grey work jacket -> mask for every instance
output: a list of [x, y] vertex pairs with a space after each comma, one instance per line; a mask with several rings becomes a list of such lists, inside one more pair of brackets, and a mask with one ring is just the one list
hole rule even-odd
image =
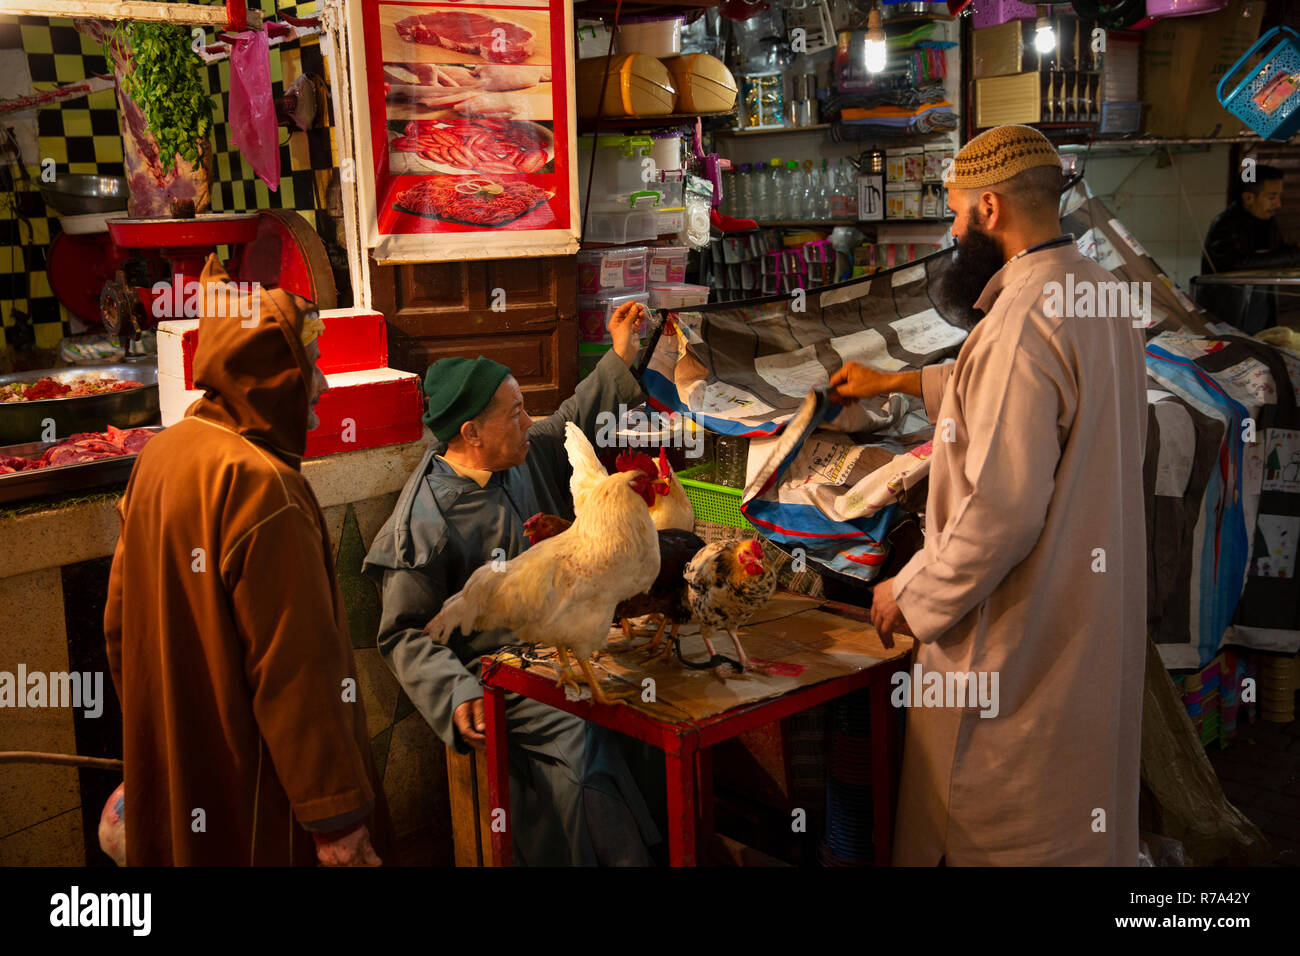
[[530, 448], [524, 464], [495, 474], [484, 487], [452, 470], [439, 455], [445, 446], [438, 442], [425, 455], [403, 489], [395, 509], [376, 536], [363, 565], [363, 572], [381, 588], [382, 612], [377, 642], [379, 650], [417, 709], [445, 742], [466, 751], [451, 718], [459, 704], [483, 696], [476, 673], [478, 659], [512, 641], [509, 631], [476, 632], [466, 637], [457, 632], [445, 647], [420, 634], [448, 597], [459, 592], [472, 572], [492, 559], [499, 547], [507, 560], [528, 548], [523, 522], [540, 511], [573, 519], [569, 482], [570, 469], [564, 447], [564, 423], [575, 422], [594, 443], [599, 412], [616, 412], [619, 404], [635, 407], [645, 396], [624, 362], [611, 350], [554, 414], [529, 428]]

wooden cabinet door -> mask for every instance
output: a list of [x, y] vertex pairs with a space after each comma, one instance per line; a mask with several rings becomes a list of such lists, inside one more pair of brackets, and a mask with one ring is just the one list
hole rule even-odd
[[390, 366], [423, 375], [430, 363], [447, 356], [485, 356], [510, 367], [523, 392], [528, 412], [536, 417], [553, 411], [577, 388], [576, 263], [574, 256], [541, 258], [407, 264], [380, 267], [371, 262], [373, 305], [388, 319]]

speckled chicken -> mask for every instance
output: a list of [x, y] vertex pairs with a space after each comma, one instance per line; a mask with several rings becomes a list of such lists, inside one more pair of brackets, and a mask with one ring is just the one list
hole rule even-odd
[[771, 597], [776, 587], [776, 571], [766, 560], [757, 538], [708, 544], [694, 556], [685, 569], [684, 576], [687, 583], [687, 599], [693, 616], [700, 624], [702, 638], [711, 657], [716, 655], [710, 638], [715, 630], [726, 631], [734, 643], [742, 670], [758, 670], [749, 659], [736, 633], [737, 629], [749, 621]]

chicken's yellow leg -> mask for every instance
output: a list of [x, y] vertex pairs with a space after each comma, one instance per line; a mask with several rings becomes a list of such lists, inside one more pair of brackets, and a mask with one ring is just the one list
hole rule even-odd
[[598, 680], [588, 661], [584, 659], [579, 659], [578, 663], [592, 692], [593, 700], [598, 703], [607, 705], [616, 704], [624, 704], [628, 703], [625, 698], [637, 695], [637, 690], [633, 688], [626, 691], [620, 691], [607, 695], [601, 690]]
[[662, 649], [657, 650], [668, 618], [664, 616], [648, 648], [650, 652], [644, 659], [645, 663], [657, 661], [671, 662], [673, 656], [677, 631], [680, 626], [679, 622], [674, 621], [669, 639], [663, 641]]
[[555, 668], [557, 675], [556, 686], [567, 685], [577, 692], [581, 691], [572, 671], [568, 655], [565, 648], [557, 645], [557, 664]]

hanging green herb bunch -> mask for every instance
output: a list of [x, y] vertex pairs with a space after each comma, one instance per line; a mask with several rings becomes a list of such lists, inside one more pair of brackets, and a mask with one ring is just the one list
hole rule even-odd
[[172, 170], [178, 153], [196, 167], [199, 163], [199, 143], [206, 140], [212, 127], [212, 103], [200, 77], [188, 30], [180, 25], [145, 22], [119, 22], [104, 41], [104, 52], [108, 61], [125, 60], [126, 66], [121, 75], [122, 91], [143, 110], [150, 132], [157, 142], [164, 173]]

